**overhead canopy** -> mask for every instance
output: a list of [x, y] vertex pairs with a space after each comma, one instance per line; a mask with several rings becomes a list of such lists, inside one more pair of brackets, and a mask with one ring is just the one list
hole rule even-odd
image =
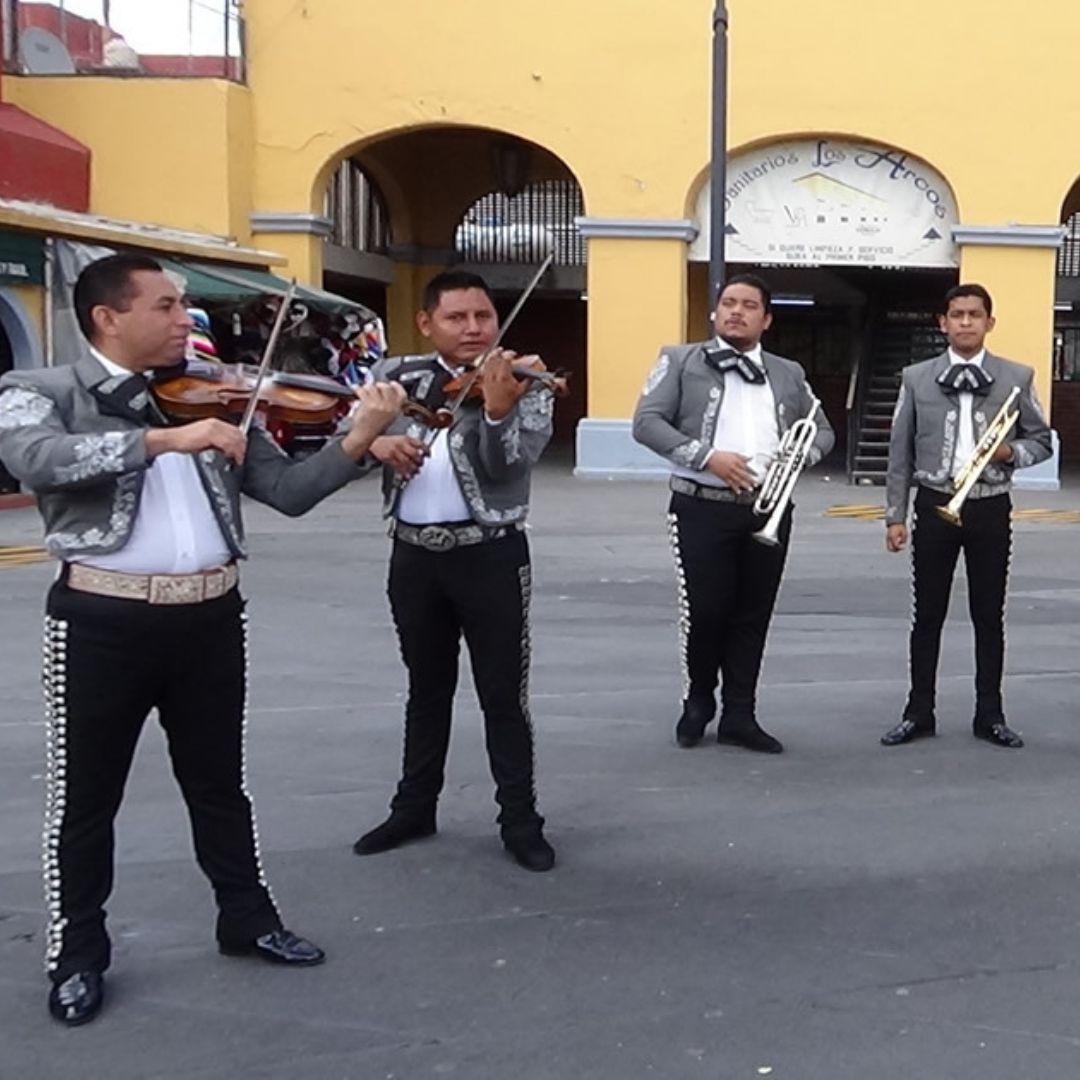
[[[283, 296], [289, 287], [289, 281], [266, 271], [235, 267], [223, 267], [206, 263], [159, 259], [164, 268], [183, 277], [185, 281], [185, 291], [192, 298], [207, 302], [241, 303], [267, 296]], [[376, 318], [376, 314], [360, 303], [314, 287], [297, 284], [296, 298], [327, 315], [342, 315], [354, 311], [365, 321]]]

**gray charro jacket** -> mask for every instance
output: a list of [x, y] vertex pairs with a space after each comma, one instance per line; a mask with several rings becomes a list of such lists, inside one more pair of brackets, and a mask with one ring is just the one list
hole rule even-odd
[[[146, 427], [137, 417], [107, 413], [91, 389], [114, 380], [98, 361], [88, 356], [74, 364], [41, 370], [8, 372], [0, 378], [0, 459], [14, 476], [35, 493], [45, 527], [45, 547], [58, 558], [118, 551], [128, 542], [136, 518], [146, 469], [152, 462], [147, 458], [144, 434]], [[235, 558], [246, 555], [240, 500], [241, 492], [290, 516], [298, 516], [362, 472], [334, 441], [301, 463], [290, 460], [264, 431], [252, 428], [244, 465], [231, 468], [216, 450], [194, 455], [197, 470], [226, 543]]]
[[[911, 486], [918, 484], [943, 492], [953, 492], [951, 477], [956, 445], [959, 407], [957, 394], [945, 391], [936, 380], [951, 366], [948, 351], [935, 358], [905, 367], [891, 431], [886, 488], [886, 525], [907, 523]], [[1050, 457], [1052, 450], [1051, 433], [1033, 387], [1034, 372], [1030, 367], [986, 353], [982, 367], [994, 380], [986, 396], [974, 398], [972, 413], [975, 441], [980, 439], [1015, 386], [1022, 390], [1017, 400], [1018, 420], [1007, 440], [1015, 456], [1011, 462], [988, 465], [968, 496], [975, 499], [1002, 494], [1009, 491], [1013, 469], [1034, 465]]]
[[[540, 457], [552, 434], [553, 393], [538, 382], [521, 397], [507, 417], [495, 425], [484, 418], [482, 404], [476, 401], [463, 404], [448, 435], [449, 454], [457, 480], [475, 523], [495, 527], [524, 522], [528, 512], [531, 470]], [[420, 356], [390, 357], [373, 365], [372, 376], [377, 381], [400, 381], [413, 398], [433, 405], [442, 403], [438, 380], [448, 377], [436, 354]], [[391, 468], [383, 469], [383, 489], [387, 516], [395, 514], [401, 489]], [[403, 415], [386, 431], [388, 435], [407, 434], [422, 440], [428, 429], [421, 423]]]
[[[634, 438], [675, 465], [694, 470], [702, 470], [711, 449], [724, 393], [725, 375], [705, 363], [705, 349], [712, 341], [665, 347], [647, 378], [635, 410], [633, 425]], [[762, 362], [775, 399], [778, 429], [781, 439], [795, 421], [808, 415], [815, 399], [800, 365], [794, 361], [763, 351]], [[818, 429], [806, 463], [813, 466], [833, 448], [835, 438], [831, 425], [820, 408], [815, 419]]]

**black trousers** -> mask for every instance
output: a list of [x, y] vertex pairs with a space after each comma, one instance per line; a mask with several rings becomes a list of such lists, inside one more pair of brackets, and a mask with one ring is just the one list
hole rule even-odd
[[680, 636], [684, 681], [684, 700], [711, 703], [720, 677], [722, 706], [721, 722], [735, 728], [755, 722], [757, 687], [768, 629], [782, 577], [790, 535], [792, 512], [790, 507], [782, 520], [778, 545], [772, 548], [752, 539], [752, 533], [760, 529], [765, 520], [746, 505], [709, 501], [673, 492], [669, 508], [669, 529], [677, 573], [680, 603]]
[[48, 768], [44, 848], [46, 895], [49, 911], [47, 971], [56, 983], [81, 970], [105, 971], [111, 961], [104, 906], [113, 884], [114, 824], [140, 732], [149, 712], [156, 708], [167, 739], [172, 766], [190, 815], [197, 861], [212, 883], [218, 908], [217, 937], [224, 944], [241, 944], [282, 926], [260, 867], [252, 808], [245, 788], [243, 746], [246, 693], [246, 616], [237, 591], [198, 605], [153, 606], [140, 601], [107, 598], [74, 591], [58, 580], [47, 596], [43, 676], [46, 698]]
[[523, 532], [514, 532], [504, 538], [436, 553], [395, 539], [390, 563], [388, 593], [408, 678], [402, 776], [391, 804], [392, 812], [410, 816], [432, 815], [443, 785], [462, 635], [467, 645], [484, 724], [487, 749], [503, 833], [534, 828], [543, 822], [536, 810], [533, 737], [528, 702], [530, 655], [529, 611], [531, 595], [531, 568], [527, 541]]
[[1011, 499], [1007, 494], [964, 502], [959, 528], [944, 521], [933, 509], [948, 502], [949, 495], [919, 486], [914, 502], [913, 561], [914, 589], [914, 615], [910, 638], [910, 693], [904, 716], [925, 726], [934, 724], [936, 681], [942, 631], [948, 611], [951, 589], [958, 556], [963, 550], [969, 590], [969, 610], [975, 636], [976, 686], [975, 726], [988, 726], [1003, 719], [1002, 683], [1004, 656], [1004, 609], [1011, 550]]

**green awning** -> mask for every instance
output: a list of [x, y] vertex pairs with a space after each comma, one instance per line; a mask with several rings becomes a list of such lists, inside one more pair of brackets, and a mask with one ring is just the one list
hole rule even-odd
[[0, 236], [0, 284], [9, 285], [40, 285], [44, 283], [44, 250], [42, 237], [33, 234], [8, 231], [1, 231]]
[[[165, 269], [180, 275], [185, 279], [187, 295], [194, 300], [205, 302], [242, 303], [266, 296], [283, 296], [290, 285], [287, 280], [267, 271], [165, 259], [159, 259]], [[314, 287], [298, 285], [295, 298], [328, 315], [343, 315], [351, 311], [357, 313], [363, 321], [376, 318], [375, 313], [360, 303]]]

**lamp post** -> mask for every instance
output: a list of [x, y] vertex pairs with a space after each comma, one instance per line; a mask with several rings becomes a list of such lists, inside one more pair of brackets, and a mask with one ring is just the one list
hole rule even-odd
[[725, 281], [725, 200], [727, 144], [727, 39], [729, 19], [725, 0], [716, 0], [713, 18], [712, 93], [710, 196], [710, 256], [709, 267], [710, 303], [714, 304]]

